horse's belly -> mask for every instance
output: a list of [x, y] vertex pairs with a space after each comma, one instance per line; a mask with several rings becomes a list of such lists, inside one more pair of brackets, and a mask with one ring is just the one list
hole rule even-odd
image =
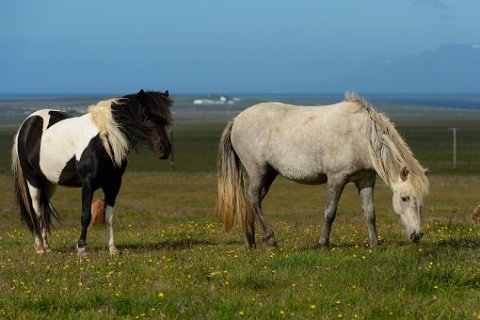
[[307, 152], [302, 153], [298, 153], [292, 158], [283, 154], [277, 157], [272, 157], [268, 162], [279, 174], [293, 181], [304, 184], [322, 184], [327, 182], [329, 176], [339, 176], [337, 175], [347, 176], [355, 172], [365, 169], [365, 165], [360, 161], [352, 161], [349, 154], [343, 154], [332, 157], [332, 154], [326, 154], [326, 152], [315, 152], [315, 154], [311, 154]]
[[306, 184], [321, 184], [327, 182], [327, 176], [325, 172], [318, 163], [302, 162], [297, 161], [295, 162], [271, 161], [269, 161], [269, 165], [275, 169], [279, 174], [288, 179], [299, 183]]
[[327, 176], [326, 174], [308, 175], [304, 176], [297, 174], [295, 175], [286, 176], [284, 177], [288, 179], [302, 184], [312, 185], [323, 184], [327, 182]]

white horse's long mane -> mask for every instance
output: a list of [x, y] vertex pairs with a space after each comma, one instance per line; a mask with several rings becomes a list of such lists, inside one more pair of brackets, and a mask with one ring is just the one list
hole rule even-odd
[[372, 163], [378, 175], [390, 186], [399, 179], [401, 170], [406, 167], [409, 172], [409, 176], [413, 191], [419, 201], [422, 202], [428, 193], [429, 187], [429, 182], [426, 175], [426, 171], [414, 157], [412, 152], [408, 146], [387, 117], [381, 113], [376, 111], [368, 102], [354, 93], [345, 93], [345, 100], [353, 103], [360, 107], [367, 117], [366, 121], [367, 135], [369, 139], [369, 152]]
[[120, 167], [123, 159], [127, 157], [130, 147], [128, 141], [113, 118], [111, 105], [117, 101], [115, 99], [101, 101], [95, 105], [91, 105], [88, 109], [92, 120], [99, 130], [100, 136], [106, 151], [117, 167]]

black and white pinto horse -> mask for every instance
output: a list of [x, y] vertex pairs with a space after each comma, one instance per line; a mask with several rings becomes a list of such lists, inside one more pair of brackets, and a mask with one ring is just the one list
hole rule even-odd
[[167, 132], [172, 120], [170, 110], [172, 102], [167, 93], [141, 91], [136, 94], [127, 95], [116, 99], [101, 101], [97, 104], [89, 107], [88, 113], [79, 117], [74, 117], [62, 111], [47, 109], [37, 111], [29, 116], [21, 125], [15, 137], [12, 152], [12, 168], [14, 175], [16, 201], [20, 209], [21, 218], [35, 235], [34, 249], [38, 253], [50, 252], [50, 247], [46, 237], [52, 226], [52, 217], [60, 218], [50, 202], [57, 185], [73, 187], [82, 187], [82, 201], [81, 232], [77, 246], [79, 255], [85, 255], [87, 229], [91, 220], [91, 205], [94, 192], [99, 189], [103, 189], [106, 206], [106, 220], [109, 231], [109, 246], [110, 254], [117, 254], [113, 234], [113, 218], [115, 201], [121, 185], [121, 179], [127, 165], [127, 156], [130, 150], [134, 150], [140, 145], [146, 145], [162, 159], [168, 158], [171, 150], [171, 144]]

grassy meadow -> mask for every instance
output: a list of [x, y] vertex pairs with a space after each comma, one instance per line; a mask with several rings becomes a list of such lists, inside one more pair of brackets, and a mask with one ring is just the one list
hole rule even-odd
[[[386, 109], [420, 162], [430, 169], [431, 190], [424, 209], [424, 238], [417, 244], [409, 243], [399, 222], [391, 210], [391, 191], [379, 180], [375, 196], [377, 223], [381, 246], [374, 250], [368, 248], [366, 227], [355, 188], [349, 184], [342, 197], [331, 235], [332, 248], [319, 250], [316, 246], [323, 221], [324, 186], [304, 186], [279, 178], [274, 184], [264, 203], [264, 210], [276, 234], [280, 249], [270, 252], [262, 245], [262, 233], [257, 234], [258, 249], [249, 251], [244, 248], [243, 237], [238, 227], [232, 233], [224, 234], [219, 217], [215, 215], [216, 179], [215, 164], [217, 144], [225, 121], [177, 121], [174, 134], [175, 150], [173, 163], [158, 160], [145, 149], [131, 156], [116, 206], [116, 242], [121, 255], [109, 257], [105, 226], [90, 226], [86, 258], [77, 258], [75, 246], [80, 232], [80, 189], [59, 188], [52, 201], [63, 217], [63, 224], [57, 224], [50, 237], [53, 253], [42, 255], [34, 254], [32, 236], [20, 222], [13, 200], [9, 157], [14, 127], [0, 127], [0, 319], [354, 319], [480, 319], [480, 225], [471, 220], [471, 213], [480, 202], [480, 112], [425, 109], [417, 114]], [[452, 127], [463, 128], [458, 133], [457, 168], [452, 169]]]

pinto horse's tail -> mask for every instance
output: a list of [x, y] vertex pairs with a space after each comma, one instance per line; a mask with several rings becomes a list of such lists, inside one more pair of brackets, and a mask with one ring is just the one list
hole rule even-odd
[[244, 175], [242, 171], [240, 159], [233, 148], [231, 140], [231, 133], [234, 120], [231, 120], [227, 125], [222, 135], [219, 146], [219, 151], [217, 161], [217, 171], [218, 193], [216, 207], [216, 212], [222, 216], [225, 231], [230, 231], [233, 227], [235, 215], [239, 216], [242, 227], [245, 230], [250, 224], [254, 222], [255, 216], [255, 211], [248, 196], [245, 186]]
[[41, 190], [39, 205], [42, 211], [42, 215], [38, 216], [33, 208], [33, 202], [31, 197], [28, 183], [26, 179], [21, 165], [18, 151], [17, 134], [14, 139], [12, 151], [12, 169], [14, 180], [14, 193], [15, 201], [20, 210], [20, 217], [31, 231], [40, 237], [42, 236], [42, 229], [46, 229], [46, 231], [50, 231], [52, 224], [52, 216], [59, 220], [60, 218], [55, 210], [48, 200], [44, 190]]

